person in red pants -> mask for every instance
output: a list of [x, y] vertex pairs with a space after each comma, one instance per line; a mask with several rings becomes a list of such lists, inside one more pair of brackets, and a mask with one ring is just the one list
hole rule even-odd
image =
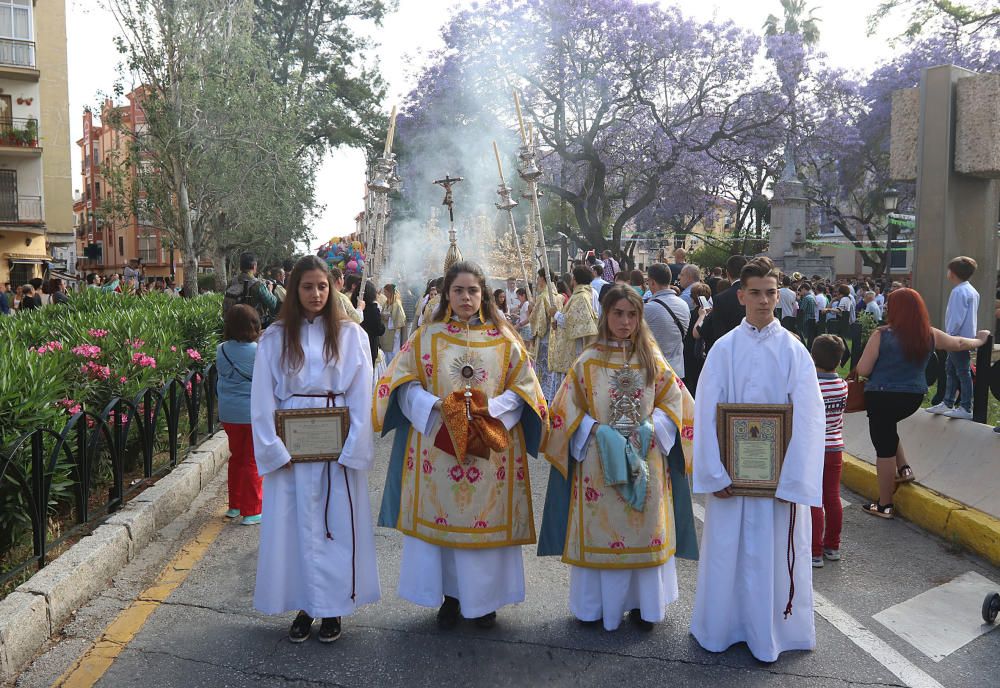
[[811, 507], [812, 523], [812, 567], [819, 568], [824, 567], [824, 560], [840, 561], [840, 540], [843, 518], [843, 511], [840, 496], [840, 482], [842, 467], [842, 454], [844, 447], [842, 434], [844, 413], [847, 399], [847, 382], [836, 373], [846, 347], [842, 339], [833, 335], [820, 335], [814, 340], [811, 351], [825, 405], [826, 418], [823, 481], [823, 508]]
[[231, 519], [241, 518], [242, 525], [255, 525], [260, 523], [262, 506], [262, 480], [258, 473], [255, 460], [250, 415], [251, 385], [258, 339], [261, 332], [261, 322], [255, 309], [245, 304], [234, 304], [225, 314], [223, 336], [223, 342], [218, 346], [216, 364], [218, 375], [217, 387], [219, 418], [228, 437], [231, 455], [228, 466], [229, 509], [225, 515]]

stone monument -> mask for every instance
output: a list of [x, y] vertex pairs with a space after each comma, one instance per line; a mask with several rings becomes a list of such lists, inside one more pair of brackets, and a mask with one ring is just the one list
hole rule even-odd
[[917, 182], [917, 201], [913, 285], [926, 302], [933, 325], [942, 327], [951, 286], [947, 279], [947, 262], [955, 256], [964, 255], [974, 258], [979, 266], [971, 282], [981, 295], [978, 319], [980, 328], [992, 328], [994, 321], [994, 298], [999, 258], [997, 235], [1000, 212], [1000, 74], [979, 74], [950, 65], [925, 69], [919, 88], [895, 91], [892, 101], [890, 168], [893, 179]]
[[820, 256], [816, 250], [810, 248], [806, 240], [807, 201], [804, 191], [804, 186], [798, 177], [795, 165], [795, 146], [791, 145], [787, 148], [784, 172], [776, 184], [771, 206], [771, 218], [768, 256], [787, 274], [798, 272], [806, 276], [816, 275], [831, 280], [836, 277], [832, 257]]

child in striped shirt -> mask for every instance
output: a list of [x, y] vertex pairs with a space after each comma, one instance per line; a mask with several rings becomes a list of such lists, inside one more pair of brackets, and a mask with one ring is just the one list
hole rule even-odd
[[847, 383], [836, 372], [845, 350], [843, 339], [833, 335], [825, 334], [817, 337], [812, 344], [811, 353], [817, 372], [821, 392], [825, 403], [826, 417], [824, 469], [823, 474], [823, 508], [811, 507], [812, 523], [812, 567], [819, 568], [824, 567], [824, 558], [831, 561], [840, 561], [840, 540], [843, 518], [843, 511], [840, 499], [840, 481], [842, 469], [842, 453], [844, 446], [842, 435], [843, 419], [847, 397]]

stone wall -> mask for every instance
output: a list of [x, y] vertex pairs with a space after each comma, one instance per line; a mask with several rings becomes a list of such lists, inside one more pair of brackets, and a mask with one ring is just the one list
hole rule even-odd
[[983, 178], [1000, 178], [1000, 74], [984, 74], [957, 80], [955, 167], [957, 172]]
[[890, 178], [901, 181], [912, 181], [917, 179], [920, 99], [919, 88], [895, 90], [892, 95], [891, 125]]

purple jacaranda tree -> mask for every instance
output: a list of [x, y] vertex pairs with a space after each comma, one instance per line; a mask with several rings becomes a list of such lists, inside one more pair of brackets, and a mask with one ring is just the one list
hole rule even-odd
[[[547, 203], [564, 203], [575, 223], [570, 229], [581, 243], [594, 247], [620, 249], [625, 227], [688, 227], [710, 211], [725, 175], [716, 150], [754, 145], [761, 129], [783, 121], [788, 98], [774, 84], [774, 74], [754, 71], [761, 47], [760, 38], [725, 21], [699, 22], [682, 15], [678, 9], [630, 0], [494, 0], [458, 14], [444, 30], [445, 48], [436, 55], [407, 101], [400, 131], [404, 168], [407, 154], [426, 155], [450, 149], [456, 158], [489, 153], [488, 140], [495, 137], [510, 151], [518, 140], [511, 90], [521, 91], [526, 125], [530, 124], [539, 145]], [[421, 145], [410, 147], [407, 134]]]

